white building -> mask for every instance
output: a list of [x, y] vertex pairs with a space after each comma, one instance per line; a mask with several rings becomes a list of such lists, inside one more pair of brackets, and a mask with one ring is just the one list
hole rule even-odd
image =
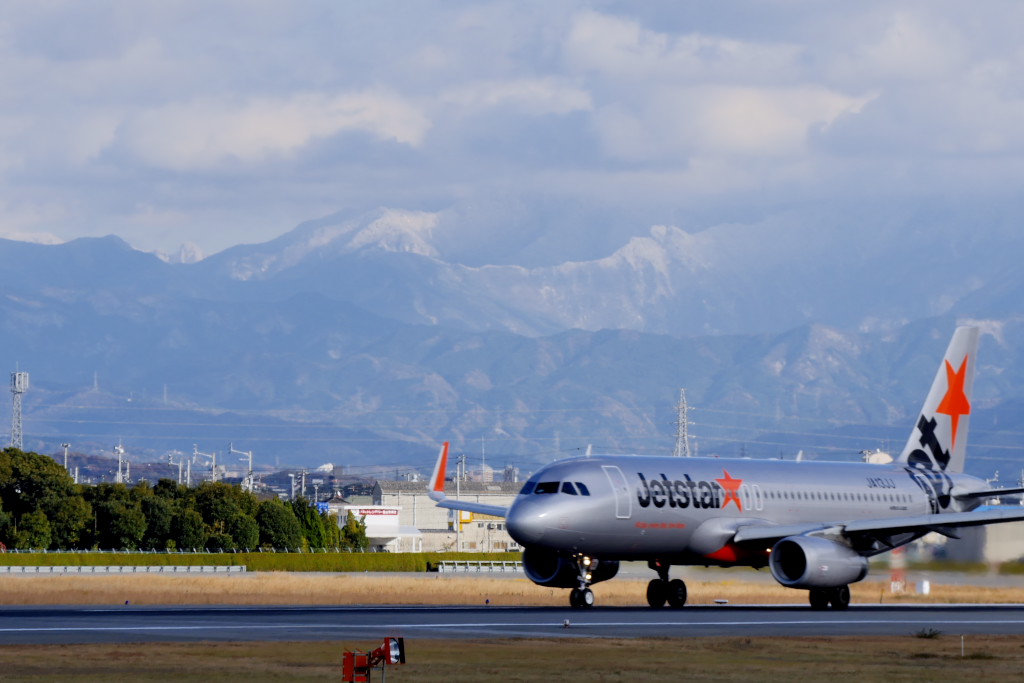
[[[438, 508], [429, 497], [424, 483], [378, 480], [373, 489], [373, 501], [375, 506], [398, 508], [398, 528], [418, 530], [420, 541], [419, 551], [426, 552], [461, 551], [491, 552], [518, 551], [522, 549], [507, 533], [504, 518]], [[446, 482], [445, 493], [450, 497], [475, 502], [508, 507], [522, 487], [522, 483], [510, 482], [461, 482], [458, 488], [454, 482]], [[396, 546], [401, 552], [411, 552], [414, 544], [400, 536]]]

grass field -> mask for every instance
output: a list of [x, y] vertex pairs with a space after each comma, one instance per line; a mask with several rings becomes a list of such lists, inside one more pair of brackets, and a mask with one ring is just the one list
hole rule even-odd
[[[409, 577], [384, 573], [346, 574], [317, 574], [270, 572], [235, 575], [156, 575], [142, 574], [114, 575], [0, 576], [0, 604], [81, 604], [104, 605], [131, 603], [135, 605], [210, 604], [483, 604], [489, 600], [492, 605], [564, 605], [567, 601], [567, 590], [538, 587], [524, 578], [497, 578], [434, 574]], [[851, 586], [854, 604], [929, 603], [1024, 603], [1024, 588], [995, 588], [934, 584], [928, 596], [906, 593], [893, 596], [886, 581], [861, 582]], [[728, 580], [722, 581], [688, 581], [689, 604], [711, 604], [716, 600], [726, 600], [734, 604], [786, 604], [806, 602], [806, 592], [787, 589], [773, 583]], [[619, 579], [594, 585], [595, 594], [600, 605], [644, 605], [647, 579]]]
[[[660, 680], [793, 682], [852, 680], [907, 682], [968, 679], [976, 683], [1014, 681], [1024, 668], [1024, 637], [967, 637], [961, 657], [961, 638], [955, 634], [926, 638], [909, 635], [891, 638], [760, 638], [509, 640], [406, 640], [408, 664], [388, 668], [387, 681], [444, 681], [448, 683], [487, 681], [573, 681], [606, 682]], [[376, 647], [378, 642], [348, 642], [246, 643], [207, 644], [201, 643], [122, 646], [87, 645], [17, 647], [0, 645], [0, 674], [4, 681], [32, 682], [45, 681], [172, 681], [204, 683], [219, 681], [340, 681], [340, 664], [343, 650]]]

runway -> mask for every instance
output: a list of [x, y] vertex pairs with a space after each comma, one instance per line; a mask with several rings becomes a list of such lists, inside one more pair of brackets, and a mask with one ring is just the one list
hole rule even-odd
[[485, 638], [614, 637], [625, 638], [722, 636], [859, 636], [910, 635], [930, 628], [946, 634], [1024, 635], [1024, 605], [853, 606], [845, 611], [813, 611], [805, 606], [739, 606], [687, 607], [681, 610], [653, 610], [646, 608], [598, 607], [590, 610], [526, 607], [298, 607], [6, 607], [0, 610], [0, 645], [37, 644], [235, 641], [375, 640], [387, 636], [452, 639]]

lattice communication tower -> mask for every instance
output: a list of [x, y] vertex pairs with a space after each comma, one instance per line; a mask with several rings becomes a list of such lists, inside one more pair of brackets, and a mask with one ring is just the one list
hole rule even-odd
[[17, 371], [11, 373], [11, 390], [13, 398], [13, 412], [11, 438], [11, 446], [20, 450], [23, 449], [22, 400], [22, 395], [29, 389], [29, 373]]
[[676, 443], [673, 455], [680, 457], [691, 457], [689, 445], [688, 424], [688, 406], [685, 393], [685, 389], [680, 389], [680, 398], [677, 407], [676, 434]]

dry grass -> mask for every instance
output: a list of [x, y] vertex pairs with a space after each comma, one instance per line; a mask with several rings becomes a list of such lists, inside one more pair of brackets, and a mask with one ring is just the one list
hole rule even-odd
[[[93, 575], [25, 576], [0, 576], [0, 604], [112, 604], [157, 605], [179, 604], [198, 605], [221, 604], [483, 604], [488, 600], [495, 605], [565, 605], [568, 591], [538, 587], [524, 578], [463, 577], [433, 574], [414, 577], [383, 574], [312, 574], [275, 572], [228, 576]], [[1024, 588], [987, 588], [933, 583], [930, 596], [890, 594], [888, 581], [855, 583], [851, 588], [854, 604], [905, 603], [1024, 603]], [[806, 592], [787, 589], [771, 582], [719, 581], [692, 581], [688, 581], [689, 604], [710, 604], [721, 598], [735, 604], [786, 604], [806, 602]], [[594, 586], [598, 604], [611, 606], [644, 605], [647, 580], [619, 579]]]
[[[965, 658], [960, 655], [960, 637], [949, 635], [926, 640], [909, 635], [883, 638], [768, 638], [473, 640], [448, 641], [406, 640], [408, 665], [388, 669], [388, 681], [443, 681], [450, 683], [485, 681], [581, 681], [610, 682], [643, 680], [786, 681], [881, 680], [899, 682], [947, 680], [1014, 681], [1024, 667], [1024, 640], [1020, 637], [967, 637]], [[0, 670], [5, 681], [173, 681], [211, 683], [217, 681], [312, 681], [339, 680], [342, 651], [376, 646], [377, 642], [302, 642], [294, 643], [206, 643], [129, 645], [0, 646]]]

